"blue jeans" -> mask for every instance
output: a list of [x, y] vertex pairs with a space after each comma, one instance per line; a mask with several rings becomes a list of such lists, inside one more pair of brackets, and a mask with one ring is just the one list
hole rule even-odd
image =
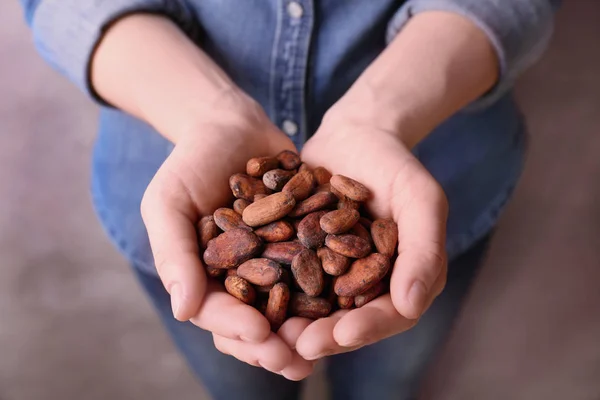
[[[434, 355], [452, 328], [452, 324], [460, 309], [461, 304], [485, 255], [490, 235], [450, 262], [446, 288], [425, 314], [417, 326], [406, 332], [350, 353], [332, 356], [327, 359], [327, 371], [334, 399], [355, 400], [414, 399], [422, 377]], [[134, 267], [139, 280], [152, 301], [172, 338], [192, 369], [215, 400], [237, 399], [254, 400], [297, 399], [299, 395], [301, 383], [289, 381], [280, 376], [246, 364], [219, 352], [214, 347], [211, 334], [188, 322], [182, 323], [173, 318], [168, 294], [158, 278]]]

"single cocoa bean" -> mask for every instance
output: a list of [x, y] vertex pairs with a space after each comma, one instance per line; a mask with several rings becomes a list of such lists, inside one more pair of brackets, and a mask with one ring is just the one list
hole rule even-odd
[[319, 259], [314, 251], [307, 249], [305, 249], [296, 255], [292, 261], [291, 268], [292, 273], [296, 281], [302, 290], [309, 296], [318, 296], [323, 290], [325, 285], [322, 268]]
[[291, 264], [292, 260], [298, 253], [304, 249], [304, 247], [301, 243], [294, 241], [286, 241], [288, 242], [267, 243], [264, 247], [261, 257], [270, 259], [281, 264]]
[[317, 254], [320, 259], [323, 270], [328, 274], [334, 276], [338, 276], [344, 274], [348, 269], [350, 265], [350, 259], [342, 255], [335, 252], [327, 247], [322, 247], [318, 249]]
[[200, 250], [206, 249], [208, 242], [214, 238], [219, 234], [219, 230], [216, 224], [212, 215], [201, 218], [198, 224], [198, 228], [199, 244]]
[[232, 209], [228, 208], [220, 208], [214, 211], [213, 217], [216, 224], [221, 230], [225, 232], [234, 229], [244, 229], [250, 231], [253, 229], [244, 223], [241, 216], [237, 212]]
[[358, 223], [352, 227], [348, 233], [355, 235], [360, 237], [366, 241], [371, 245], [372, 245], [372, 239], [370, 234], [368, 230], [362, 224]]
[[282, 192], [287, 192], [291, 193], [298, 203], [299, 202], [309, 197], [314, 187], [315, 182], [314, 177], [310, 171], [302, 171], [293, 176], [285, 185], [282, 190]]
[[331, 310], [331, 304], [325, 299], [317, 297], [311, 297], [304, 293], [293, 293], [290, 299], [289, 310], [290, 316], [297, 316], [312, 319], [317, 319], [327, 317]]
[[357, 308], [359, 308], [363, 306], [377, 297], [384, 292], [386, 286], [385, 282], [381, 281], [376, 285], [362, 293], [355, 296], [354, 301]]
[[389, 258], [382, 254], [374, 253], [366, 257], [354, 261], [347, 273], [336, 278], [334, 291], [339, 296], [355, 296], [368, 290], [374, 286], [382, 280], [390, 268], [390, 263]]
[[285, 320], [286, 318], [290, 296], [290, 292], [288, 286], [283, 283], [276, 283], [270, 291], [266, 310], [264, 314], [271, 326], [272, 332], [277, 332]]
[[235, 276], [228, 276], [225, 280], [225, 287], [227, 292], [241, 301], [247, 304], [252, 305], [256, 298], [256, 293], [254, 289], [251, 284], [242, 278]]
[[271, 194], [262, 181], [249, 176], [245, 174], [238, 173], [231, 176], [229, 180], [230, 188], [234, 196], [252, 202], [256, 194]]
[[280, 280], [282, 273], [282, 269], [279, 264], [271, 260], [264, 258], [254, 258], [256, 259], [251, 259], [241, 264], [237, 269], [237, 276], [243, 278], [254, 285], [263, 286], [273, 285]]
[[289, 171], [281, 169], [275, 169], [265, 173], [263, 176], [263, 182], [266, 187], [274, 191], [281, 191], [287, 182], [295, 175], [295, 171]]
[[319, 185], [315, 191], [315, 193], [326, 192], [330, 192], [336, 196], [337, 199], [337, 195], [336, 194], [332, 192], [330, 183], [325, 183], [327, 184]]
[[371, 236], [374, 244], [378, 252], [387, 256], [387, 257], [391, 257], [394, 255], [398, 241], [398, 226], [392, 219], [378, 219], [373, 222], [371, 226]]
[[339, 254], [352, 258], [362, 258], [368, 255], [371, 250], [371, 244], [364, 239], [358, 236], [350, 234], [343, 234], [339, 235], [327, 235], [325, 239], [325, 245], [332, 250]]
[[338, 191], [350, 199], [355, 201], [364, 202], [370, 198], [371, 194], [368, 188], [355, 180], [345, 176], [341, 175], [334, 175], [330, 180], [331, 185]]
[[296, 202], [291, 193], [283, 192], [275, 193], [257, 201], [246, 207], [242, 215], [243, 222], [252, 227], [255, 227], [268, 224], [282, 218], [290, 212], [294, 207]]
[[356, 224], [360, 218], [359, 212], [353, 209], [341, 209], [333, 211], [327, 213], [321, 217], [320, 222], [321, 229], [330, 234], [339, 234], [344, 233], [351, 229]]
[[243, 211], [251, 202], [247, 200], [243, 199], [236, 199], [233, 204], [233, 209], [240, 215], [242, 215]]
[[337, 208], [340, 209], [350, 209], [359, 211], [358, 210], [360, 209], [361, 203], [357, 201], [351, 199], [345, 196], [343, 196], [341, 200], [338, 203]]
[[304, 217], [298, 226], [297, 233], [298, 238], [304, 246], [315, 249], [323, 246], [327, 233], [322, 230], [320, 224], [320, 218], [328, 211], [320, 211], [311, 213]]
[[261, 177], [267, 172], [274, 169], [278, 168], [279, 162], [277, 158], [273, 157], [255, 157], [248, 160], [246, 167], [246, 171], [247, 175], [254, 177]]
[[315, 194], [297, 204], [295, 208], [287, 216], [294, 217], [300, 217], [306, 215], [310, 213], [324, 209], [337, 202], [337, 197], [333, 193], [329, 192], [319, 192]]
[[331, 179], [332, 175], [327, 169], [321, 166], [317, 167], [312, 171], [314, 175], [318, 185], [323, 185], [329, 183], [330, 179]]
[[260, 252], [262, 247], [262, 241], [253, 233], [243, 229], [234, 229], [223, 233], [208, 242], [206, 250], [204, 251], [203, 258], [206, 265], [215, 268], [222, 268], [226, 269], [235, 267], [251, 258]]
[[215, 279], [220, 277], [224, 275], [227, 270], [218, 268], [206, 267], [206, 272], [207, 276], [208, 276]]
[[311, 172], [311, 170], [307, 164], [302, 162], [298, 169], [298, 172], [308, 171]]
[[341, 309], [350, 309], [353, 307], [355, 299], [354, 298], [354, 297], [339, 296], [337, 299], [338, 304]]
[[295, 235], [295, 231], [292, 225], [288, 221], [278, 220], [280, 221], [273, 222], [267, 225], [261, 227], [255, 230], [255, 234], [260, 237], [263, 241], [268, 242], [281, 242], [289, 240]]
[[293, 170], [299, 167], [301, 163], [300, 156], [296, 153], [289, 150], [285, 150], [280, 153], [277, 156], [279, 163], [283, 169], [288, 170]]

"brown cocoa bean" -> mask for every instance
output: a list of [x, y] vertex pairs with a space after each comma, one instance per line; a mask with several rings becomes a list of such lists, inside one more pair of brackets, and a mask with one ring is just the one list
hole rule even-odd
[[278, 220], [280, 221], [273, 222], [267, 225], [261, 227], [255, 230], [255, 234], [260, 237], [263, 241], [268, 242], [281, 242], [289, 240], [295, 235], [295, 231], [292, 225], [288, 221]]
[[296, 202], [291, 193], [283, 192], [272, 194], [249, 205], [244, 211], [242, 215], [243, 220], [248, 226], [255, 227], [265, 225], [282, 218], [290, 212], [294, 207]]
[[215, 268], [231, 268], [235, 267], [251, 258], [260, 252], [262, 247], [262, 241], [253, 233], [243, 229], [234, 229], [223, 233], [208, 242], [206, 250], [204, 251], [203, 258], [206, 265]]
[[271, 326], [272, 331], [275, 332], [279, 329], [285, 320], [287, 315], [288, 306], [290, 298], [290, 292], [288, 286], [283, 283], [276, 283], [270, 291], [266, 310], [264, 314]]
[[254, 197], [253, 201], [255, 202], [264, 198], [268, 196], [265, 194], [256, 194]]
[[309, 214], [309, 213], [322, 210], [337, 202], [337, 197], [333, 193], [329, 192], [319, 192], [315, 194], [297, 204], [295, 208], [287, 216], [294, 217], [300, 217]]
[[372, 223], [373, 222], [369, 219], [365, 217], [361, 217], [359, 220], [359, 223], [368, 230], [370, 230]]
[[298, 172], [307, 171], [311, 171], [310, 167], [305, 163], [301, 163], [301, 164], [298, 169]]
[[288, 170], [293, 170], [299, 167], [301, 163], [300, 156], [296, 153], [289, 150], [285, 150], [280, 153], [277, 156], [279, 163], [283, 169]]
[[289, 171], [282, 169], [274, 169], [267, 172], [263, 176], [263, 182], [266, 187], [272, 190], [277, 191], [281, 191], [287, 182], [295, 175], [295, 171]]
[[256, 298], [256, 293], [254, 289], [251, 284], [242, 278], [235, 276], [228, 276], [225, 280], [225, 287], [227, 292], [241, 301], [249, 305], [253, 304]]
[[330, 183], [325, 183], [327, 184], [319, 185], [315, 191], [315, 193], [326, 192], [330, 192], [336, 196], [337, 199], [337, 195], [336, 194], [332, 192]]
[[254, 258], [242, 263], [237, 269], [237, 275], [254, 285], [263, 286], [273, 285], [281, 279], [282, 269], [279, 264], [271, 260], [264, 258]]
[[371, 250], [371, 244], [364, 239], [358, 236], [350, 234], [343, 234], [339, 235], [327, 235], [325, 239], [325, 245], [332, 250], [339, 254], [352, 258], [362, 258], [368, 255]]
[[320, 220], [320, 227], [326, 232], [330, 234], [339, 234], [344, 233], [351, 229], [356, 224], [360, 218], [359, 212], [353, 209], [341, 209], [329, 212], [322, 216]]
[[213, 217], [216, 224], [221, 230], [225, 232], [234, 229], [244, 229], [250, 231], [253, 229], [244, 223], [241, 216], [237, 212], [232, 209], [228, 208], [220, 208], [214, 211]]
[[338, 296], [340, 297], [337, 297], [338, 306], [342, 309], [350, 309], [353, 307], [354, 303], [354, 297]]
[[371, 236], [378, 253], [384, 254], [388, 257], [392, 257], [394, 255], [398, 241], [398, 226], [392, 219], [378, 219], [373, 222], [371, 226]]
[[261, 257], [270, 259], [281, 264], [291, 264], [292, 260], [298, 253], [304, 249], [304, 247], [301, 243], [294, 241], [286, 241], [288, 242], [267, 243], [264, 247]]
[[282, 192], [287, 192], [291, 193], [298, 203], [299, 202], [309, 197], [314, 187], [315, 181], [313, 174], [309, 171], [301, 171], [292, 177], [285, 185], [282, 190]]
[[242, 215], [243, 211], [251, 202], [247, 200], [243, 199], [236, 199], [233, 204], [233, 208], [238, 214]]
[[348, 269], [350, 265], [350, 259], [342, 255], [335, 252], [327, 247], [323, 247], [318, 249], [317, 254], [320, 259], [323, 270], [328, 274], [334, 276], [338, 276], [344, 274]]
[[341, 175], [334, 175], [330, 180], [331, 185], [338, 191], [350, 199], [361, 202], [368, 200], [370, 198], [371, 194], [368, 188], [355, 180], [345, 176]]
[[304, 293], [293, 293], [290, 298], [289, 311], [290, 315], [313, 319], [323, 318], [329, 315], [331, 308], [331, 304], [325, 299], [317, 297], [311, 297]]
[[299, 231], [298, 230], [299, 224], [301, 223], [302, 219], [296, 219], [292, 220], [292, 225], [294, 228], [295, 232]]
[[382, 280], [390, 268], [390, 263], [389, 258], [382, 254], [374, 253], [366, 257], [354, 261], [346, 274], [337, 277], [334, 288], [335, 292], [338, 296], [355, 296], [368, 290], [374, 286]]
[[372, 239], [370, 234], [368, 230], [362, 224], [358, 223], [352, 227], [348, 233], [355, 235], [360, 237], [366, 241], [371, 245], [372, 245]]
[[321, 166], [317, 167], [312, 171], [314, 175], [318, 185], [323, 185], [329, 183], [330, 179], [331, 179], [332, 175], [327, 169]]
[[359, 308], [363, 306], [377, 297], [384, 292], [386, 285], [383, 281], [379, 281], [376, 285], [362, 293], [355, 296], [354, 301], [357, 308]]
[[199, 244], [200, 250], [206, 249], [208, 242], [214, 238], [218, 236], [219, 232], [218, 226], [216, 224], [212, 215], [210, 216], [206, 216], [201, 218], [198, 224], [198, 228]]
[[357, 201], [351, 199], [345, 196], [343, 196], [341, 200], [338, 203], [337, 208], [340, 209], [350, 209], [359, 211], [358, 210], [360, 209], [361, 203]]
[[319, 259], [314, 251], [307, 249], [305, 249], [296, 255], [292, 261], [291, 268], [292, 273], [296, 281], [302, 290], [309, 296], [318, 296], [323, 291], [325, 283], [324, 281], [323, 272]]
[[234, 196], [252, 202], [256, 194], [271, 194], [262, 181], [249, 176], [245, 174], [238, 173], [231, 176], [229, 180], [230, 188]]
[[327, 233], [322, 230], [320, 226], [320, 218], [328, 211], [320, 211], [311, 213], [304, 217], [298, 226], [297, 233], [297, 237], [304, 246], [315, 249], [323, 246]]
[[213, 278], [218, 278], [224, 275], [227, 270], [218, 268], [206, 267], [206, 273], [208, 277]]
[[255, 157], [248, 160], [246, 167], [246, 171], [247, 175], [254, 177], [261, 177], [267, 172], [274, 169], [278, 168], [279, 162], [277, 158], [273, 157]]

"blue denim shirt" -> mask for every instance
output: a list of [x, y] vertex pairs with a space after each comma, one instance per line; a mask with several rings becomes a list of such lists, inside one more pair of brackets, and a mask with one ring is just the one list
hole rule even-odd
[[[263, 0], [21, 0], [39, 52], [52, 65], [94, 98], [89, 88], [88, 65], [91, 54], [108, 23], [128, 13], [141, 11], [163, 14], [172, 19], [228, 73], [236, 83], [261, 104], [273, 122], [291, 137], [299, 149], [317, 128], [325, 112], [351, 85], [413, 15], [431, 10], [443, 10], [458, 13], [470, 19], [488, 35], [500, 59], [501, 79], [491, 91], [450, 118], [415, 148], [414, 153], [445, 189], [450, 205], [447, 244], [450, 259], [464, 251], [493, 227], [517, 181], [523, 166], [525, 143], [525, 127], [509, 91], [515, 79], [538, 58], [546, 46], [552, 31], [553, 12], [558, 5], [556, 0]], [[131, 262], [148, 271], [154, 271], [152, 256], [139, 207], [144, 190], [156, 171], [172, 149], [172, 145], [145, 123], [108, 107], [102, 107], [99, 131], [94, 154], [92, 188], [95, 207], [109, 235]]]

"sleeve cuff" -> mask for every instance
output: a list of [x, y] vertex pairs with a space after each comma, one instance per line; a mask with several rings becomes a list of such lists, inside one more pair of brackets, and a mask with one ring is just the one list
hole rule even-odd
[[465, 108], [470, 111], [487, 107], [495, 102], [509, 91], [520, 74], [538, 60], [546, 48], [553, 31], [553, 21], [554, 9], [549, 0], [505, 0], [501, 2], [485, 0], [409, 0], [393, 17], [388, 26], [386, 41], [390, 43], [412, 16], [427, 11], [444, 11], [456, 13], [469, 19], [485, 33], [496, 51], [499, 60], [500, 78], [492, 89]]
[[199, 31], [191, 10], [186, 6], [184, 1], [174, 0], [115, 0], [93, 1], [69, 0], [44, 0], [38, 6], [33, 17], [32, 24], [35, 45], [42, 56], [46, 61], [75, 84], [93, 99], [103, 105], [108, 105], [95, 94], [90, 84], [89, 73], [89, 65], [91, 57], [105, 30], [112, 22], [128, 14], [141, 12], [165, 15], [176, 23], [193, 39], [197, 39]]

